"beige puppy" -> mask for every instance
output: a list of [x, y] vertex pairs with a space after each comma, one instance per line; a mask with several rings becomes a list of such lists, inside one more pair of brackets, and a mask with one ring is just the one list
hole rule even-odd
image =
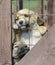
[[[38, 14], [34, 14], [36, 13], [28, 9], [23, 9], [19, 11], [18, 11], [16, 15], [15, 22], [13, 25], [13, 29], [15, 30], [16, 38], [16, 42], [13, 47], [13, 57], [16, 58], [14, 57], [18, 58], [17, 55], [18, 55], [18, 51], [17, 50], [19, 49], [20, 43], [21, 45], [21, 46], [25, 44], [28, 46], [27, 48], [29, 48], [30, 45], [30, 49], [32, 49], [34, 45], [38, 43], [38, 42], [42, 37], [43, 33], [44, 35], [47, 30], [45, 26], [43, 26], [44, 22], [44, 20], [39, 17]], [[17, 59], [15, 62], [18, 61]], [[22, 42], [23, 43], [21, 43], [21, 42]]]
[[[44, 20], [39, 17], [38, 14], [34, 14], [36, 13], [28, 9], [23, 9], [19, 11], [18, 11], [16, 15], [16, 20], [15, 18], [16, 22], [15, 20], [16, 25], [15, 23], [13, 27], [14, 29], [18, 29], [18, 31], [20, 31], [17, 35], [16, 39], [17, 37], [18, 40], [16, 41], [19, 41], [19, 39], [23, 42], [29, 46], [30, 45], [32, 49], [33, 45], [35, 45], [37, 42], [38, 44], [38, 42], [41, 38], [42, 36], [46, 31], [47, 30], [45, 26], [43, 26], [44, 22]], [[40, 27], [40, 25], [41, 25], [41, 26]], [[19, 35], [19, 36], [18, 37], [18, 35]]]
[[22, 29], [25, 28], [27, 28], [28, 25], [33, 26], [31, 25], [37, 23], [39, 25], [43, 25], [44, 24], [44, 20], [39, 17], [38, 14], [36, 14], [32, 11], [28, 9], [23, 9], [19, 11], [18, 11], [16, 15], [16, 24], [19, 25], [14, 28], [18, 28], [18, 27]]

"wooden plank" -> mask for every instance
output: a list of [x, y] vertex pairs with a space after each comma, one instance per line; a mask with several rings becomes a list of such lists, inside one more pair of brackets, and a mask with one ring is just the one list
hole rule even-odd
[[53, 24], [55, 24], [55, 0], [54, 0], [53, 5]]
[[44, 2], [45, 1], [41, 0], [41, 12], [42, 16], [41, 16], [43, 19], [44, 9]]
[[14, 65], [55, 65], [55, 25], [50, 28], [52, 29], [49, 29], [49, 30], [44, 36], [42, 39], [43, 40], [40, 40], [38, 44], [28, 53], [27, 54], [24, 58], [23, 56], [23, 59]]
[[16, 10], [18, 11], [23, 8], [23, 0], [16, 0]]
[[11, 65], [11, 0], [0, 0], [0, 65]]
[[41, 13], [42, 15], [43, 11], [42, 4], [43, 6], [42, 1], [42, 0], [36, 0], [36, 3], [38, 1], [39, 5], [37, 9], [36, 7], [36, 11], [34, 10], [36, 12], [42, 17]]
[[48, 14], [51, 14], [48, 16], [48, 24], [50, 28], [53, 24], [53, 15], [50, 15], [53, 14], [53, 6], [54, 0], [48, 0], [47, 8]]

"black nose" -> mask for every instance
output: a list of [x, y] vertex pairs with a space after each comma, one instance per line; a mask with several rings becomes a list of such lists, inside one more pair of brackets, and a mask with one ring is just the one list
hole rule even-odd
[[19, 24], [23, 24], [23, 21], [19, 21]]

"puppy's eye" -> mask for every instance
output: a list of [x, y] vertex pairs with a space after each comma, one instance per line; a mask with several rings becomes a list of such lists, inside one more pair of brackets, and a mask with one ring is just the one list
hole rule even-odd
[[28, 17], [30, 16], [25, 14], [25, 15], [23, 16]]
[[15, 20], [18, 20], [20, 18], [16, 17]]
[[18, 46], [15, 46], [15, 48], [18, 48]]

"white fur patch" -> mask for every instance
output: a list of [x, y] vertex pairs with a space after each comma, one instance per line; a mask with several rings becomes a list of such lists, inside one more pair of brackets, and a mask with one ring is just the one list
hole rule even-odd
[[17, 24], [13, 24], [12, 28], [13, 26], [13, 29], [18, 29], [18, 28]]
[[36, 31], [28, 32], [23, 33], [21, 36], [21, 40], [26, 44], [29, 46], [30, 44], [30, 48], [31, 50], [34, 46], [35, 45], [37, 44], [41, 37], [41, 35], [39, 31], [37, 29]]

